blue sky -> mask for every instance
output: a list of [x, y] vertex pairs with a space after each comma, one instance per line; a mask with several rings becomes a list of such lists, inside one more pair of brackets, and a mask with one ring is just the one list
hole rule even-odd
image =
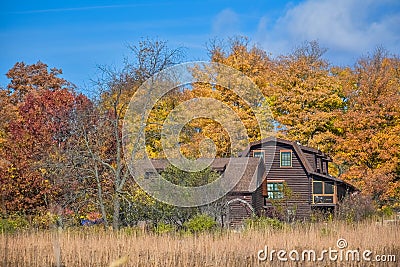
[[53, 1], [0, 1], [0, 86], [5, 86], [8, 82], [4, 74], [17, 62], [21, 61], [30, 64], [40, 61], [63, 70], [63, 77], [83, 89], [97, 74], [96, 65], [114, 65], [118, 67], [129, 52], [127, 45], [136, 43], [142, 38], [166, 40], [171, 48], [184, 47], [186, 61], [195, 60], [207, 60], [206, 43], [214, 37], [224, 38], [237, 35], [244, 35], [274, 56], [288, 53], [305, 41], [317, 40], [322, 46], [329, 49], [325, 56], [334, 65], [351, 65], [361, 56], [373, 51], [378, 46], [382, 46], [392, 53], [400, 55], [400, 0], [320, 0], [286, 1], [271, 0], [257, 1], [115, 1]]

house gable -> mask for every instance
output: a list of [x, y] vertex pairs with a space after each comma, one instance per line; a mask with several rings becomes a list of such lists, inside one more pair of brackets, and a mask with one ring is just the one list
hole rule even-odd
[[[271, 199], [279, 192], [273, 192], [277, 186], [286, 183], [289, 188], [293, 192], [293, 196], [288, 200], [288, 207], [295, 210], [297, 218], [309, 218], [311, 207], [334, 206], [347, 191], [354, 189], [352, 186], [328, 174], [328, 162], [332, 160], [321, 151], [286, 140], [273, 137], [270, 137], [250, 144], [241, 154], [242, 157], [263, 157], [266, 168], [266, 175], [267, 179], [263, 182], [261, 191], [264, 198], [264, 207], [267, 211], [273, 207]], [[313, 192], [313, 180], [318, 181], [322, 181], [322, 187], [326, 188], [327, 195], [323, 193], [319, 194]], [[335, 193], [329, 194], [330, 190], [327, 189], [332, 185]], [[315, 202], [320, 199], [325, 200], [325, 202]], [[283, 158], [282, 153], [286, 153]], [[286, 161], [291, 160], [290, 164]]]
[[308, 218], [311, 211], [310, 178], [307, 172], [311, 171], [311, 166], [302, 153], [301, 149], [294, 143], [286, 140], [274, 138], [269, 138], [253, 143], [242, 153], [242, 157], [250, 157], [259, 156], [262, 152], [264, 157], [264, 162], [266, 166], [266, 179], [261, 186], [261, 190], [264, 204], [263, 207], [266, 211], [267, 215], [272, 215], [274, 207], [271, 200], [274, 196], [273, 192], [269, 192], [268, 187], [272, 188], [274, 184], [281, 184], [286, 183], [289, 188], [293, 191], [293, 196], [288, 203], [288, 208], [295, 210], [296, 218]]

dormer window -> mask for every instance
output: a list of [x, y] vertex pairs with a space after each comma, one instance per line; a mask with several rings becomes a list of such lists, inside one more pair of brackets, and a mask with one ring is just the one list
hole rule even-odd
[[280, 166], [283, 167], [291, 167], [292, 165], [292, 151], [290, 150], [281, 150], [280, 153]]
[[325, 167], [324, 169], [325, 165], [325, 161], [321, 159], [321, 172], [324, 173], [325, 173]]
[[265, 151], [261, 150], [254, 150], [253, 153], [253, 157], [255, 157], [262, 158], [264, 161], [265, 157]]
[[319, 174], [321, 171], [321, 159], [318, 157], [316, 157], [316, 170]]

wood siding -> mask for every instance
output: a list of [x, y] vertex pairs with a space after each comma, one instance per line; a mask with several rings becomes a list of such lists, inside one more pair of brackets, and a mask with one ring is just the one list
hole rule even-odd
[[[265, 214], [264, 207], [264, 200], [263, 189], [263, 185], [266, 181], [266, 178], [260, 187], [259, 187], [253, 192], [252, 197], [252, 205], [255, 211], [255, 214], [259, 216], [263, 215]], [[266, 189], [266, 185], [265, 183], [265, 187]]]
[[[253, 207], [253, 195], [250, 193], [230, 193], [227, 197], [227, 201], [232, 203], [228, 204], [227, 221], [227, 226], [235, 228], [242, 227], [245, 219], [251, 218], [253, 214], [253, 210], [249, 206], [249, 205]], [[244, 200], [248, 204], [243, 203]]]
[[[272, 142], [269, 147], [268, 144], [263, 144], [263, 148], [259, 145], [254, 147], [253, 149], [265, 151], [265, 160], [268, 166], [268, 161], [272, 163], [269, 170], [267, 168], [267, 181], [276, 180], [283, 180], [287, 183], [288, 187], [292, 189], [296, 196], [292, 201], [289, 201], [288, 206], [296, 208], [296, 218], [299, 219], [309, 218], [311, 210], [310, 195], [310, 182], [305, 169], [300, 160], [299, 155], [294, 151], [293, 147], [287, 144], [277, 143], [278, 144]], [[280, 150], [292, 150], [292, 167], [280, 167]], [[267, 201], [266, 209], [269, 209], [273, 206]], [[259, 192], [266, 192], [262, 188]], [[262, 186], [267, 186], [264, 182]]]

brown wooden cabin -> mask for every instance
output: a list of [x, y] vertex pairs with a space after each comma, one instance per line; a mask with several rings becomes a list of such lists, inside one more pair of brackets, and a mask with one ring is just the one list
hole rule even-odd
[[[299, 143], [277, 138], [271, 137], [263, 140], [251, 143], [241, 154], [242, 157], [257, 157], [261, 158], [265, 166], [265, 178], [262, 183], [260, 191], [264, 200], [263, 209], [254, 210], [259, 215], [263, 214], [270, 215], [276, 214], [276, 203], [286, 210], [282, 211], [291, 218], [295, 219], [309, 219], [313, 209], [328, 210], [333, 211], [341, 199], [349, 192], [353, 192], [356, 189], [351, 185], [335, 177], [328, 174], [328, 164], [331, 160], [327, 155], [318, 150], [298, 144]], [[283, 198], [282, 189], [284, 182], [291, 192], [292, 196], [281, 202], [278, 200]]]
[[[280, 204], [285, 210], [283, 212], [290, 217], [298, 220], [309, 219], [313, 209], [334, 210], [338, 203], [347, 193], [355, 190], [353, 186], [328, 174], [328, 163], [332, 160], [321, 151], [287, 140], [271, 137], [266, 139], [252, 143], [236, 158], [215, 158], [210, 167], [226, 177], [232, 177], [239, 172], [243, 174], [238, 183], [226, 196], [227, 206], [225, 225], [236, 226], [242, 224], [244, 219], [249, 218], [254, 215], [263, 216], [276, 216], [276, 203], [279, 203], [279, 199], [283, 199], [282, 188], [285, 183], [292, 193], [291, 197]], [[153, 165], [158, 172], [164, 170], [168, 164], [168, 160], [153, 160]], [[233, 168], [226, 168], [228, 163], [232, 164]], [[247, 164], [242, 164], [245, 159]]]

